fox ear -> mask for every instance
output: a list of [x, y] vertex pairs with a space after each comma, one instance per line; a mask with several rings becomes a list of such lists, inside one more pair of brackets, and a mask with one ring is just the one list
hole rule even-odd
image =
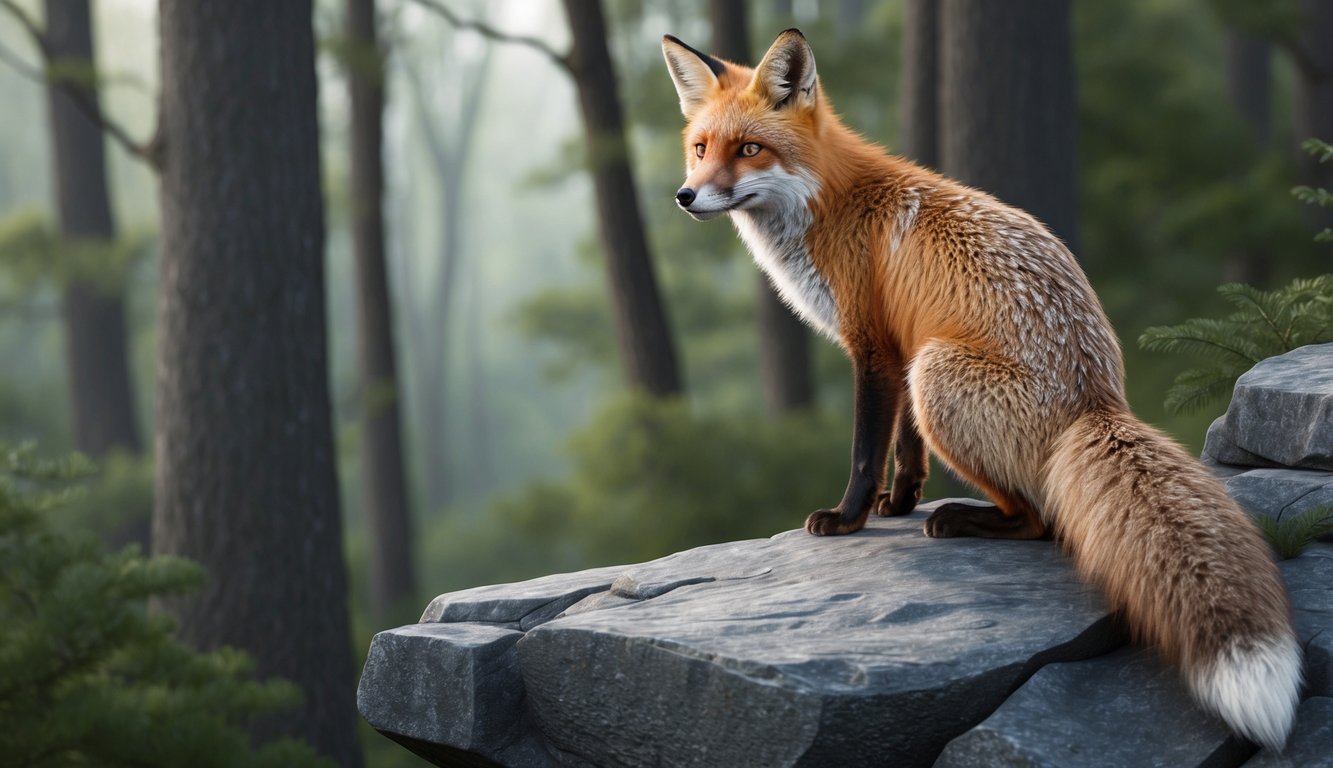
[[718, 85], [718, 78], [726, 68], [720, 61], [689, 46], [673, 36], [665, 35], [662, 42], [663, 54], [678, 94], [682, 112], [687, 118], [693, 115], [707, 100], [713, 88]]
[[812, 107], [816, 102], [817, 75], [813, 53], [804, 35], [797, 29], [792, 28], [781, 33], [757, 66], [750, 87], [768, 99], [775, 109], [786, 105]]

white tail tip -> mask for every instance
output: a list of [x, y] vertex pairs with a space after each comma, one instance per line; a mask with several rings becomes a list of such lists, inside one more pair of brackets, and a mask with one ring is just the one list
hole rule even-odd
[[1197, 673], [1192, 681], [1195, 694], [1206, 707], [1214, 711], [1236, 732], [1263, 746], [1276, 751], [1282, 750], [1292, 727], [1302, 682], [1302, 655], [1295, 638], [1285, 634], [1280, 639], [1254, 647], [1240, 648], [1233, 645], [1213, 664]]

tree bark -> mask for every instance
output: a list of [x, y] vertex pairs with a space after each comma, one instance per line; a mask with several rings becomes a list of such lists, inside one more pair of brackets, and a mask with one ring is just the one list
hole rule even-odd
[[161, 35], [162, 247], [158, 322], [155, 551], [195, 559], [207, 568], [211, 579], [200, 593], [166, 602], [184, 641], [200, 649], [230, 645], [251, 653], [261, 674], [293, 680], [305, 692], [302, 712], [256, 722], [257, 738], [299, 736], [345, 766], [360, 766], [340, 513], [329, 400], [317, 87], [311, 2], [161, 0], [159, 19]]
[[[1267, 41], [1257, 38], [1237, 29], [1229, 29], [1225, 43], [1226, 79], [1228, 94], [1234, 108], [1245, 124], [1255, 149], [1260, 152], [1269, 144], [1271, 133], [1271, 46]], [[1257, 286], [1266, 286], [1271, 272], [1268, 253], [1251, 248], [1237, 248], [1228, 255], [1225, 273], [1227, 280]]]
[[365, 511], [371, 537], [370, 576], [372, 611], [377, 618], [386, 618], [392, 608], [415, 596], [416, 589], [411, 526], [400, 421], [401, 389], [396, 365], [392, 314], [385, 253], [383, 140], [384, 86], [384, 55], [377, 38], [375, 0], [346, 0], [345, 31], [352, 53], [348, 60], [351, 122], [351, 211], [357, 279], [359, 357], [361, 385], [361, 450]]
[[[1293, 108], [1293, 127], [1297, 145], [1310, 137], [1333, 143], [1333, 43], [1333, 4], [1325, 0], [1302, 0], [1302, 27], [1293, 51], [1296, 55], [1297, 82]], [[1333, 189], [1333, 163], [1319, 163], [1316, 159], [1298, 148], [1297, 163], [1299, 183], [1316, 188]], [[1320, 227], [1333, 226], [1333, 209], [1307, 205], [1307, 211], [1313, 223]]]
[[1069, 0], [1011, 0], [1001, 3], [978, 0], [940, 0], [940, 78], [939, 147], [941, 170], [965, 183], [979, 187], [1043, 220], [1074, 252], [1079, 252], [1076, 122]]
[[[88, 454], [99, 457], [116, 448], [137, 452], [142, 448], [137, 419], [137, 408], [129, 371], [125, 312], [123, 302], [123, 275], [94, 281], [85, 276], [72, 276], [63, 288], [63, 310], [69, 382], [76, 448]], [[65, 245], [77, 247], [79, 243], [99, 242], [110, 245], [116, 235], [108, 192], [103, 132], [60, 88], [48, 87], [59, 230]], [[47, 36], [52, 58], [85, 66], [91, 70], [94, 65], [89, 0], [46, 0]], [[94, 88], [85, 88], [88, 103], [97, 110], [98, 98]]]
[[1268, 144], [1271, 134], [1271, 44], [1235, 28], [1227, 31], [1225, 46], [1227, 91], [1233, 106], [1250, 131], [1256, 145], [1263, 146]]
[[683, 391], [672, 334], [663, 307], [644, 230], [630, 164], [617, 83], [606, 43], [606, 27], [600, 0], [563, 0], [573, 41], [569, 62], [576, 84], [585, 131], [585, 144], [596, 195], [601, 244], [605, 255], [612, 307], [624, 373], [628, 386], [657, 397], [676, 396]]
[[[765, 404], [769, 414], [778, 414], [811, 407], [814, 397], [809, 334], [804, 325], [782, 301], [766, 276], [760, 271], [756, 276], [755, 303], [758, 327], [760, 375]], [[744, 0], [710, 0], [710, 13], [713, 30], [713, 53], [725, 59], [747, 65], [752, 64], [750, 57], [747, 7]]]
[[900, 154], [920, 164], [936, 168], [939, 163], [938, 147], [939, 81], [939, 6], [936, 0], [905, 0], [903, 8], [903, 60], [900, 95]]

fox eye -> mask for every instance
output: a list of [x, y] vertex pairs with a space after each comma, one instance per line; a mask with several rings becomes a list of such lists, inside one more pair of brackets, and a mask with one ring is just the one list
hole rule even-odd
[[740, 148], [739, 154], [744, 157], [752, 157], [758, 154], [762, 148], [759, 144], [751, 142], [743, 144]]
[[703, 158], [705, 154], [706, 148], [705, 144], [699, 143], [694, 146], [696, 157]]

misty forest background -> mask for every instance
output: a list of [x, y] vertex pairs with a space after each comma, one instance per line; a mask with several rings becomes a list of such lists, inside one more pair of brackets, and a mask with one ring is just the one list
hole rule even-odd
[[[282, 715], [234, 715], [257, 740], [293, 734], [344, 765], [407, 763], [414, 757], [364, 728], [354, 742], [354, 675], [374, 630], [413, 621], [431, 596], [459, 588], [649, 558], [712, 541], [773, 535], [837, 500], [845, 478], [852, 415], [848, 365], [836, 349], [797, 326], [765, 286], [728, 223], [693, 223], [671, 200], [682, 177], [681, 116], [658, 42], [668, 32], [703, 50], [753, 63], [780, 30], [796, 24], [810, 37], [824, 88], [849, 124], [887, 146], [1033, 210], [1073, 246], [1122, 338], [1134, 410], [1196, 450], [1223, 400], [1181, 415], [1164, 410], [1163, 394], [1187, 361], [1138, 348], [1144, 328], [1228, 311], [1214, 289], [1229, 280], [1268, 288], [1331, 270], [1329, 246], [1313, 240], [1329, 214], [1292, 198], [1293, 185], [1329, 188], [1329, 169], [1298, 148], [1305, 137], [1333, 138], [1333, 4], [1311, 0], [1090, 0], [826, 2], [338, 0], [209, 4], [175, 0], [2, 0], [0, 29], [0, 444], [15, 450], [10, 490], [41, 481], [84, 489], [46, 514], [55, 535], [94, 535], [103, 554], [129, 546], [199, 562], [205, 570], [151, 594], [187, 648], [239, 647], [252, 658], [227, 674], [288, 677], [306, 693]], [[32, 465], [77, 451], [92, 457], [94, 468], [61, 462], [34, 473]], [[936, 469], [926, 496], [965, 492]]]

